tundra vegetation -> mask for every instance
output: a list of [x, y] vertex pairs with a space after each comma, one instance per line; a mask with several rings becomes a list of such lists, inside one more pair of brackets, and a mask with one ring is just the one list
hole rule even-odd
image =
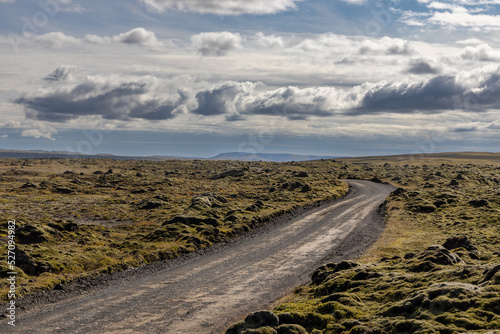
[[238, 333], [325, 333], [498, 333], [500, 328], [500, 165], [498, 161], [446, 159], [395, 160], [390, 162], [385, 159], [351, 160], [346, 166], [336, 170], [332, 177], [382, 180], [390, 182], [399, 188], [388, 198], [386, 207], [387, 225], [384, 234], [363, 257], [354, 261], [342, 261], [326, 264], [312, 273], [311, 284], [297, 288], [295, 292], [279, 301], [273, 310], [256, 312], [228, 329], [227, 334]]
[[[18, 294], [26, 294], [84, 277], [90, 277], [169, 259], [207, 247], [265, 224], [277, 216], [307, 204], [339, 197], [346, 193], [347, 185], [337, 179], [355, 178], [390, 182], [398, 188], [388, 199], [386, 207], [387, 221], [385, 232], [362, 258], [326, 264], [312, 273], [311, 284], [297, 288], [295, 292], [279, 301], [273, 310], [254, 313], [228, 329], [228, 333], [467, 333], [493, 333], [500, 329], [500, 222], [500, 163], [494, 156], [489, 160], [472, 156], [467, 160], [448, 156], [439, 158], [411, 159], [407, 157], [361, 160], [294, 162], [288, 163], [205, 161], [118, 161], [107, 159], [85, 160], [35, 160], [1, 159], [0, 165], [0, 238], [5, 245], [8, 221], [16, 219]], [[6, 263], [0, 263], [0, 276], [6, 276]], [[7, 283], [0, 281], [4, 300]]]
[[[0, 159], [0, 244], [6, 245], [8, 221], [16, 220], [15, 240], [16, 244], [17, 295], [21, 296], [40, 290], [57, 288], [60, 284], [144, 265], [153, 262], [172, 259], [184, 254], [205, 249], [218, 242], [229, 239], [262, 225], [276, 217], [305, 205], [343, 196], [347, 190], [347, 185], [332, 177], [330, 171], [340, 164], [329, 162], [312, 164], [294, 163], [203, 161], [120, 161], [108, 159], [46, 159], [36, 160]], [[0, 285], [2, 299], [6, 300], [8, 288], [6, 279], [1, 279]], [[8, 271], [6, 259], [0, 262], [0, 277], [5, 278]]]

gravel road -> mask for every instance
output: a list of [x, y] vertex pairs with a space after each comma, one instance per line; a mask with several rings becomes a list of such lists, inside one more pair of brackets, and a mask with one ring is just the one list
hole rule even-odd
[[235, 243], [204, 255], [192, 258], [146, 274], [120, 278], [99, 289], [90, 290], [81, 295], [73, 295], [51, 304], [47, 303], [20, 312], [15, 329], [6, 327], [7, 318], [1, 321], [0, 332], [29, 333], [139, 333], [198, 334], [223, 333], [228, 326], [244, 317], [247, 313], [268, 307], [295, 287], [309, 282], [311, 273], [319, 266], [328, 262], [356, 258], [373, 242], [378, 238], [385, 225], [379, 214], [379, 207], [394, 188], [388, 185], [350, 179], [351, 190], [347, 196], [330, 204], [311, 210], [292, 219], [252, 234]]

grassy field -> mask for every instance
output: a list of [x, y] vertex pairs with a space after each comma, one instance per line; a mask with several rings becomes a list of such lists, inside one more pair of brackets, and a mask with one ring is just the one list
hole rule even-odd
[[[339, 164], [333, 162], [297, 163], [280, 164], [276, 163], [209, 161], [172, 161], [162, 162], [140, 161], [119, 161], [107, 159], [85, 160], [53, 159], [35, 160], [1, 159], [0, 167], [0, 243], [6, 246], [8, 221], [16, 220], [16, 255], [18, 296], [73, 280], [78, 277], [89, 277], [177, 257], [183, 254], [205, 248], [215, 243], [250, 230], [285, 212], [310, 203], [340, 197], [346, 193], [347, 185], [336, 180], [330, 172]], [[0, 262], [0, 277], [6, 278], [8, 270], [6, 260]], [[7, 282], [4, 278], [0, 283], [1, 297], [6, 300]]]
[[[227, 333], [458, 333], [500, 333], [500, 165], [496, 157], [473, 159], [479, 155], [456, 154], [420, 158], [401, 156], [389, 158], [350, 159], [348, 164], [334, 174], [335, 177], [369, 179], [375, 177], [400, 187], [387, 201], [387, 225], [384, 234], [363, 257], [354, 262], [332, 263], [317, 269], [312, 278], [313, 284], [298, 288], [295, 293], [278, 302], [272, 312], [279, 318], [280, 327], [266, 326], [266, 321], [255, 323], [242, 322], [232, 327]], [[273, 318], [272, 313], [265, 316], [259, 315], [259, 319]]]

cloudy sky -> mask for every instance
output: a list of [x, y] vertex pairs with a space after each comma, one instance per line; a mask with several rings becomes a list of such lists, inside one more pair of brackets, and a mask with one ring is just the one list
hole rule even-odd
[[209, 0], [0, 0], [0, 148], [62, 150], [92, 154], [209, 156], [228, 151], [356, 156], [364, 155], [456, 151], [499, 151], [500, 129], [500, 0]]

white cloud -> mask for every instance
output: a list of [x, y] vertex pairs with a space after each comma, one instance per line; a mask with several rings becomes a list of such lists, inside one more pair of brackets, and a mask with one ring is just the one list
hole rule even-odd
[[35, 43], [48, 48], [55, 48], [60, 49], [67, 46], [76, 46], [81, 44], [81, 40], [72, 36], [69, 36], [61, 32], [53, 32], [42, 35], [37, 35], [25, 34], [24, 37], [35, 42]]
[[282, 48], [286, 45], [282, 37], [274, 35], [275, 34], [269, 35], [265, 35], [261, 32], [260, 32], [256, 34], [256, 43], [259, 47], [268, 49], [277, 48]]
[[12, 121], [9, 121], [5, 123], [4, 123], [2, 127], [7, 128], [19, 128], [21, 127], [21, 123], [19, 121], [15, 121], [11, 120]]
[[444, 26], [459, 27], [474, 28], [480, 28], [488, 30], [493, 29], [500, 29], [500, 16], [493, 15], [479, 14], [471, 14], [466, 8], [462, 7], [456, 7], [450, 11], [444, 12], [435, 12], [428, 20], [429, 23], [436, 24]]
[[124, 33], [120, 34], [113, 37], [112, 39], [117, 42], [127, 44], [134, 44], [144, 46], [153, 47], [157, 47], [163, 45], [157, 38], [154, 32], [147, 30], [143, 28], [137, 28]]
[[454, 42], [457, 44], [471, 44], [475, 45], [484, 43], [484, 41], [480, 39], [476, 38], [471, 38], [469, 39], [461, 40]]
[[100, 45], [110, 44], [112, 41], [113, 43], [113, 38], [112, 38], [105, 36], [100, 36], [92, 34], [88, 34], [84, 36], [83, 40], [88, 43], [93, 44], [102, 44]]
[[472, 1], [474, 0], [445, 0], [441, 1], [419, 0], [419, 2], [425, 4], [430, 11], [426, 12], [400, 11], [402, 14], [401, 21], [409, 25], [418, 26], [436, 25], [441, 26], [447, 29], [469, 29], [475, 31], [488, 31], [500, 29], [500, 16], [497, 15], [483, 14], [491, 9], [487, 6], [499, 5], [500, 1], [494, 0]]
[[[155, 33], [144, 28], [139, 27], [126, 32], [111, 37], [88, 34], [81, 39], [73, 36], [67, 35], [62, 32], [53, 32], [41, 35], [26, 33], [22, 36], [12, 35], [9, 36], [10, 43], [16, 48], [20, 45], [39, 45], [46, 48], [56, 49], [60, 49], [68, 47], [82, 47], [85, 43], [92, 44], [96, 44], [105, 45], [113, 43], [118, 43], [131, 45], [135, 45], [153, 48], [158, 48], [166, 45], [165, 42], [161, 41], [156, 37]], [[172, 41], [167, 41], [168, 46], [172, 46]]]
[[51, 140], [55, 140], [53, 137], [53, 135], [58, 133], [58, 131], [54, 128], [48, 125], [43, 124], [41, 123], [37, 123], [35, 128], [27, 129], [25, 130], [21, 133], [22, 137], [32, 137], [38, 139], [43, 138]]
[[85, 35], [83, 40], [88, 43], [95, 44], [109, 44], [113, 42], [121, 43], [125, 44], [134, 45], [144, 46], [153, 48], [162, 46], [164, 44], [159, 41], [154, 32], [153, 32], [141, 27], [110, 37], [106, 36], [90, 35], [92, 34]]
[[208, 32], [191, 36], [191, 40], [193, 45], [203, 56], [223, 56], [230, 52], [241, 48], [242, 38], [240, 34], [236, 34], [229, 32]]
[[484, 61], [495, 61], [500, 60], [500, 53], [497, 52], [487, 44], [480, 44], [476, 46], [468, 46], [461, 52], [460, 57], [465, 60]]
[[137, 0], [154, 11], [161, 12], [168, 10], [189, 11], [204, 14], [232, 15], [253, 14], [263, 15], [266, 14], [272, 14], [296, 8], [296, 3], [304, 0]]

